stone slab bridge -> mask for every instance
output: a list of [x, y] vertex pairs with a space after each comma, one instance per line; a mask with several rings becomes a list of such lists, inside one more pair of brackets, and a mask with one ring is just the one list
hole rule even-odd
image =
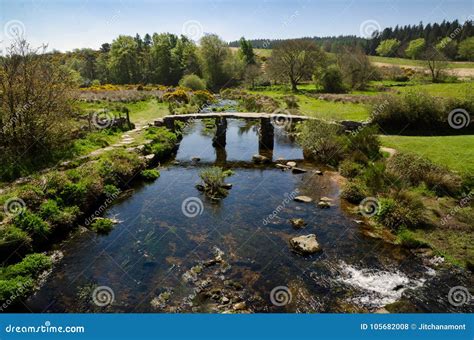
[[[175, 121], [187, 122], [188, 121], [203, 119], [215, 119], [216, 130], [216, 134], [213, 139], [213, 146], [217, 148], [225, 148], [226, 142], [227, 119], [235, 119], [256, 120], [260, 120], [259, 139], [259, 154], [266, 154], [273, 151], [274, 145], [274, 127], [289, 127], [293, 123], [308, 120], [316, 120], [318, 118], [299, 115], [293, 115], [285, 112], [269, 113], [241, 112], [214, 112], [210, 113], [199, 113], [175, 115], [169, 115], [154, 121], [154, 126], [164, 126], [173, 132], [175, 128]], [[350, 121], [339, 121], [333, 123], [341, 126], [345, 130], [353, 131], [358, 129], [366, 123]]]

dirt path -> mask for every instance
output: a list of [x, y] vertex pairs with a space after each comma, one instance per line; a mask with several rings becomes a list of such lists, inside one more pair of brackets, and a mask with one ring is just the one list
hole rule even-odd
[[380, 147], [380, 151], [385, 152], [387, 152], [389, 155], [388, 159], [392, 158], [397, 152], [397, 150], [392, 148], [386, 147]]

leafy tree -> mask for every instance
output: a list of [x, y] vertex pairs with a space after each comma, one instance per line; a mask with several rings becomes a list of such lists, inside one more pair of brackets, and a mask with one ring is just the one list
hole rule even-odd
[[424, 38], [421, 38], [410, 41], [410, 42], [408, 46], [405, 50], [405, 54], [412, 59], [418, 59], [421, 55], [423, 51], [425, 48], [426, 43]]
[[136, 83], [140, 80], [140, 74], [137, 49], [138, 46], [136, 41], [132, 37], [120, 35], [111, 45], [109, 63], [109, 68], [111, 79], [116, 82], [121, 84]]
[[474, 61], [474, 37], [470, 37], [463, 41], [459, 44], [459, 54], [461, 57], [470, 61]]
[[449, 37], [445, 37], [436, 45], [436, 49], [442, 53], [447, 57], [450, 59], [454, 59], [457, 55], [458, 46], [457, 42]]
[[297, 86], [299, 82], [306, 79], [310, 79], [314, 71], [318, 64], [323, 62], [325, 58], [324, 52], [312, 41], [304, 40], [287, 40], [276, 46], [272, 52], [268, 67], [275, 78], [282, 78], [287, 80], [290, 84], [293, 91], [297, 91]]
[[339, 67], [335, 65], [328, 66], [330, 67], [325, 67], [315, 74], [315, 79], [317, 84], [322, 87], [324, 92], [329, 93], [340, 93], [344, 92], [343, 76], [341, 71]]
[[261, 67], [260, 66], [256, 64], [251, 64], [253, 65], [249, 65], [245, 68], [244, 79], [245, 83], [252, 88], [254, 88], [256, 80], [259, 78], [262, 73], [261, 71]]
[[367, 85], [369, 81], [374, 74], [374, 69], [367, 55], [359, 48], [344, 48], [337, 56], [337, 62], [343, 76], [344, 81], [353, 89], [364, 89]]
[[252, 44], [243, 37], [240, 40], [240, 51], [239, 51], [247, 66], [248, 65], [252, 65], [256, 63], [255, 60], [255, 55], [253, 49]]
[[173, 55], [172, 51], [175, 46], [177, 40], [177, 36], [168, 33], [164, 34], [153, 34], [153, 44], [151, 48], [151, 67], [152, 79], [154, 83], [169, 85], [173, 85], [172, 75], [175, 68], [177, 67], [176, 60]]
[[205, 80], [206, 79], [208, 86], [215, 89], [223, 86], [230, 78], [228, 74], [226, 74], [224, 65], [230, 54], [227, 44], [216, 35], [214, 33], [203, 37], [200, 42], [200, 48], [202, 64], [202, 69]]
[[376, 51], [378, 55], [387, 57], [395, 54], [400, 45], [400, 41], [396, 39], [386, 39], [388, 40], [383, 40], [376, 49]]

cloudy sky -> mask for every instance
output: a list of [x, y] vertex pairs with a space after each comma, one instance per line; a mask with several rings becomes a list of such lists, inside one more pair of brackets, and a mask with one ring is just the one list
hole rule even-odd
[[457, 19], [463, 22], [468, 17], [474, 18], [474, 0], [281, 0], [181, 0], [175, 1], [163, 0], [0, 0], [1, 41], [8, 41], [13, 32], [22, 31], [28, 40], [35, 45], [46, 43], [52, 48], [64, 51], [80, 47], [98, 48], [102, 43], [111, 41], [120, 34], [132, 35], [159, 32], [184, 33], [196, 40], [205, 33], [216, 33], [228, 41], [237, 39], [243, 36], [250, 38], [286, 38], [306, 36], [328, 36], [344, 34], [365, 35], [377, 28], [383, 28], [389, 26], [434, 22]]

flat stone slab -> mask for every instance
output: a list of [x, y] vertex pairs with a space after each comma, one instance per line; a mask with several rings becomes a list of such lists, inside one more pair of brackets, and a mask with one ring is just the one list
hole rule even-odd
[[302, 195], [301, 196], [297, 196], [293, 199], [298, 202], [309, 203], [313, 201], [313, 199], [311, 197]]
[[290, 239], [290, 244], [295, 251], [300, 254], [305, 255], [313, 254], [319, 251], [321, 251], [321, 248], [316, 238], [316, 234], [308, 234], [310, 235], [305, 235], [297, 237]]

